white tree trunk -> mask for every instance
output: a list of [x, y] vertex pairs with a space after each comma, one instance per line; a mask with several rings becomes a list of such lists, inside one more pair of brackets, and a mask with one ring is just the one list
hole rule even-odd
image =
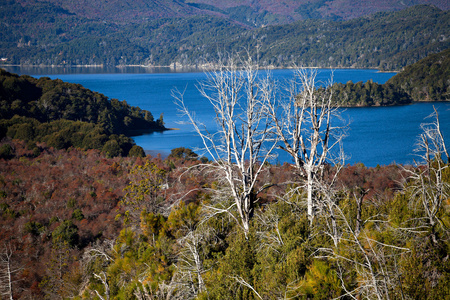
[[[216, 134], [210, 134], [205, 127], [194, 118], [185, 105], [182, 93], [173, 93], [180, 110], [187, 117], [197, 133], [202, 139], [206, 152], [213, 161], [208, 167], [214, 168], [221, 178], [218, 178], [230, 189], [235, 205], [221, 210], [214, 206], [216, 213], [220, 211], [230, 213], [233, 218], [238, 218], [238, 222], [247, 236], [250, 229], [250, 221], [254, 212], [254, 205], [259, 186], [266, 187], [265, 183], [258, 182], [265, 163], [270, 159], [277, 142], [271, 118], [268, 113], [269, 102], [273, 100], [273, 84], [269, 78], [261, 78], [257, 76], [258, 68], [249, 57], [245, 62], [239, 58], [231, 57], [226, 66], [223, 62], [219, 63], [219, 71], [209, 74], [207, 82], [199, 84], [199, 89], [203, 97], [209, 101], [215, 110], [218, 130]], [[235, 217], [230, 209], [235, 208], [239, 214]], [[236, 62], [240, 62], [244, 68], [239, 68]], [[226, 202], [228, 198], [221, 201]]]
[[307, 213], [310, 218], [313, 218], [314, 214], [313, 192], [313, 180], [312, 172], [307, 172]]
[[13, 281], [12, 275], [21, 269], [12, 267], [12, 258], [13, 252], [10, 245], [5, 245], [3, 253], [0, 253], [0, 296], [5, 295], [8, 299], [13, 300], [13, 288], [12, 284], [14, 280]]

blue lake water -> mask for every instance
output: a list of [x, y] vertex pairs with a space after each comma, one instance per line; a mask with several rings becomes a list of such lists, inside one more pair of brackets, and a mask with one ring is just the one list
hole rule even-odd
[[[188, 147], [193, 149], [201, 147], [201, 141], [194, 132], [191, 125], [179, 123], [187, 120], [180, 116], [171, 94], [172, 90], [177, 89], [184, 92], [186, 105], [196, 113], [196, 117], [210, 127], [214, 128], [214, 114], [210, 105], [205, 99], [201, 98], [196, 86], [199, 82], [207, 77], [202, 73], [164, 73], [60, 74], [43, 75], [29, 74], [37, 77], [47, 76], [53, 79], [58, 78], [64, 81], [78, 83], [89, 89], [102, 93], [111, 98], [126, 100], [128, 104], [151, 111], [156, 120], [163, 112], [166, 127], [180, 129], [143, 135], [134, 137], [135, 142], [151, 154], [160, 153], [164, 156], [169, 154], [171, 149], [179, 147]], [[350, 129], [343, 143], [345, 152], [350, 158], [346, 161], [351, 164], [362, 162], [367, 166], [386, 165], [394, 162], [404, 164], [409, 164], [417, 157], [413, 155], [414, 145], [420, 132], [420, 124], [429, 120], [424, 119], [433, 112], [433, 105], [438, 109], [444, 136], [450, 139], [450, 103], [421, 103], [406, 106], [361, 108], [346, 108], [342, 113], [345, 119], [350, 120]], [[384, 83], [396, 73], [381, 73], [374, 70], [364, 70], [344, 69], [333, 71], [333, 81], [344, 83], [350, 80], [354, 82], [372, 80], [378, 83]], [[292, 70], [272, 70], [273, 77], [280, 81], [288, 79], [292, 76]], [[331, 70], [319, 70], [318, 79], [328, 81], [331, 75]], [[285, 156], [281, 154], [278, 159], [281, 162], [290, 160]], [[201, 154], [200, 149], [196, 152]]]

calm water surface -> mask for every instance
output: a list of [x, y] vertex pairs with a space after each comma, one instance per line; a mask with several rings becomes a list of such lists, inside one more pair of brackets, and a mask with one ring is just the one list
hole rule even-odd
[[[134, 137], [135, 142], [151, 154], [160, 153], [164, 156], [169, 154], [171, 149], [181, 147], [197, 148], [201, 147], [201, 141], [195, 134], [190, 125], [181, 123], [186, 120], [178, 114], [171, 92], [175, 90], [184, 91], [185, 102], [190, 109], [196, 113], [197, 118], [206, 124], [210, 128], [214, 128], [214, 114], [209, 104], [205, 99], [201, 98], [196, 88], [197, 83], [207, 77], [202, 73], [163, 73], [65, 74], [33, 74], [33, 72], [24, 73], [38, 77], [44, 76], [69, 82], [78, 83], [89, 89], [102, 93], [111, 98], [126, 100], [128, 104], [151, 111], [156, 120], [163, 112], [166, 127], [180, 129], [167, 131], [162, 133], [155, 133]], [[432, 119], [424, 119], [433, 112], [433, 104], [437, 107], [440, 114], [441, 127], [447, 140], [450, 139], [450, 103], [423, 103], [405, 106], [365, 108], [349, 108], [342, 111], [344, 118], [350, 121], [350, 129], [347, 136], [344, 140], [344, 151], [350, 158], [346, 161], [352, 164], [361, 162], [368, 166], [385, 165], [394, 162], [404, 164], [412, 163], [414, 158], [413, 151], [415, 142], [420, 132], [420, 124]], [[334, 70], [333, 75], [333, 82], [346, 82], [350, 80], [354, 82], [372, 80], [378, 83], [384, 83], [396, 73], [380, 73], [374, 70], [351, 70]], [[282, 81], [292, 76], [292, 70], [276, 70], [271, 73], [278, 80]], [[317, 78], [327, 82], [330, 78], [331, 70], [320, 70]], [[289, 161], [288, 157], [281, 154], [278, 159], [280, 162]], [[25, 72], [15, 71], [21, 75]], [[201, 149], [196, 151], [201, 155]]]

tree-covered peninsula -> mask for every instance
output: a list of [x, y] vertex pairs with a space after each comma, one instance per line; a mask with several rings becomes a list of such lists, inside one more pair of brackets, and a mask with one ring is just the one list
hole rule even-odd
[[350, 81], [346, 83], [336, 83], [332, 85], [334, 101], [338, 105], [347, 107], [354, 106], [384, 106], [409, 104], [413, 102], [430, 101], [450, 101], [450, 48], [439, 53], [431, 55], [413, 64], [408, 66], [383, 84], [379, 84], [372, 81], [354, 83]]
[[111, 99], [99, 93], [91, 91], [78, 84], [69, 83], [44, 77], [38, 79], [28, 76], [19, 76], [0, 69], [0, 137], [24, 140], [31, 143], [43, 142], [58, 149], [66, 149], [71, 147], [102, 150], [113, 156], [142, 154], [142, 148], [136, 145], [129, 136], [141, 133], [165, 130], [162, 118], [155, 120], [150, 112], [129, 105], [124, 101]]

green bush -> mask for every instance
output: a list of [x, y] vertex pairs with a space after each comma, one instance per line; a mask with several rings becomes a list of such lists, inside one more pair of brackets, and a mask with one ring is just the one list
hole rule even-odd
[[52, 241], [54, 244], [63, 243], [67, 242], [69, 246], [72, 247], [76, 246], [78, 243], [79, 236], [78, 235], [78, 227], [70, 220], [66, 220], [60, 224], [52, 233]]
[[11, 145], [7, 144], [5, 144], [0, 147], [0, 158], [6, 159], [10, 159], [10, 158], [14, 157], [14, 150]]
[[128, 156], [131, 157], [144, 157], [146, 156], [144, 151], [142, 147], [135, 145], [130, 149]]
[[122, 150], [119, 145], [119, 143], [115, 140], [108, 140], [110, 141], [106, 142], [102, 149], [102, 153], [103, 152], [109, 157], [113, 157], [118, 156], [122, 154]]
[[81, 210], [79, 209], [75, 209], [73, 213], [72, 214], [72, 219], [75, 219], [80, 221], [84, 219], [84, 216]]

